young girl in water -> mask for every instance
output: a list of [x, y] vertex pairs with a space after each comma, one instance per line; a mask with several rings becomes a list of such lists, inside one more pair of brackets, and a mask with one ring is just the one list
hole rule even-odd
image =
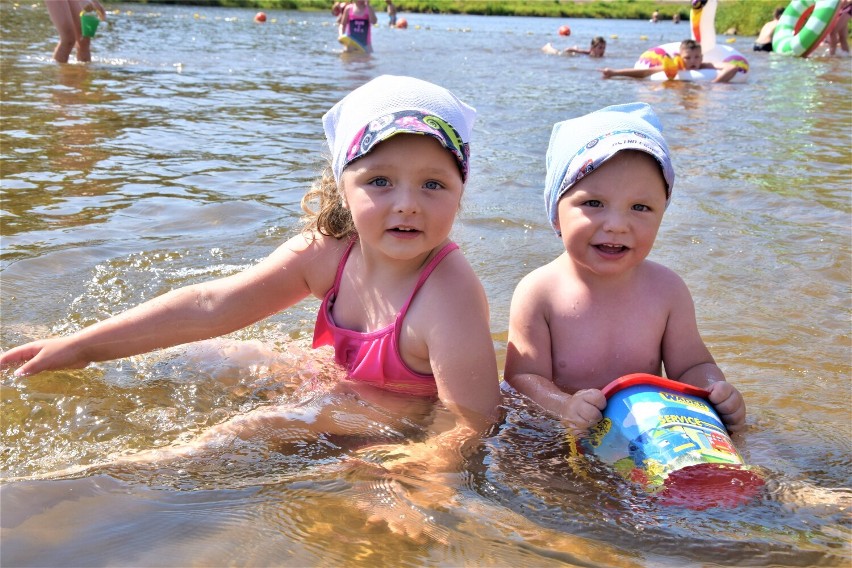
[[377, 17], [374, 10], [368, 0], [356, 0], [344, 7], [341, 13], [338, 32], [340, 36], [346, 35], [354, 40], [368, 53], [372, 52], [371, 33], [371, 27], [377, 23]]
[[260, 407], [208, 432], [187, 446], [159, 450], [154, 457], [172, 457], [239, 439], [281, 441], [286, 432], [341, 434], [359, 434], [350, 417], [371, 412], [363, 400], [391, 403], [417, 410], [437, 397], [458, 419], [423, 443], [410, 445], [408, 459], [428, 460], [433, 468], [451, 467], [462, 446], [475, 440], [495, 420], [499, 401], [498, 377], [485, 292], [468, 262], [449, 237], [467, 181], [470, 138], [476, 112], [444, 88], [410, 77], [381, 76], [352, 91], [322, 117], [332, 160], [322, 177], [303, 199], [306, 229], [286, 242], [262, 262], [235, 275], [177, 289], [68, 336], [40, 340], [11, 349], [0, 357], [0, 366], [20, 365], [15, 375], [29, 375], [50, 370], [86, 367], [90, 362], [110, 360], [230, 333], [285, 309], [310, 295], [323, 300], [315, 324], [313, 346], [333, 345], [335, 359], [348, 374], [336, 387], [346, 395], [335, 398], [335, 405], [304, 414], [279, 406]]

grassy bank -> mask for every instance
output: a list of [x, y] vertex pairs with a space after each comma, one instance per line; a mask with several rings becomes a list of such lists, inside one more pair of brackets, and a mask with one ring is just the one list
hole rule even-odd
[[[688, 21], [691, 4], [687, 1], [655, 0], [596, 0], [592, 1], [550, 0], [394, 0], [399, 12], [420, 13], [435, 13], [573, 18], [624, 19], [649, 19], [654, 11], [658, 11], [662, 20], [670, 20], [675, 13], [679, 13], [683, 21]], [[763, 23], [771, 19], [775, 7], [786, 6], [788, 0], [721, 0], [718, 5], [716, 17], [716, 29], [720, 32], [733, 28], [741, 35], [757, 35]], [[329, 10], [333, 2], [329, 0], [204, 0], [186, 1], [164, 0], [141, 0], [136, 3], [157, 4], [178, 4], [269, 9], [312, 10]], [[377, 11], [383, 10], [385, 4], [383, 0], [371, 0]]]

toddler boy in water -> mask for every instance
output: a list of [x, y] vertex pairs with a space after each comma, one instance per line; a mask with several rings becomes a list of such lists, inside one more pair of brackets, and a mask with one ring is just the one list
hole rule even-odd
[[554, 125], [547, 154], [545, 205], [551, 223], [566, 249], [557, 259], [525, 276], [517, 286], [511, 304], [505, 379], [509, 384], [580, 434], [601, 420], [606, 401], [600, 389], [613, 380], [629, 373], [661, 374], [664, 366], [668, 378], [710, 390], [710, 399], [729, 431], [743, 429], [746, 411], [742, 395], [725, 378], [699, 335], [692, 296], [682, 279], [671, 270], [646, 258], [653, 246], [665, 210], [670, 201], [674, 177], [669, 151], [654, 111], [643, 102], [610, 107]]

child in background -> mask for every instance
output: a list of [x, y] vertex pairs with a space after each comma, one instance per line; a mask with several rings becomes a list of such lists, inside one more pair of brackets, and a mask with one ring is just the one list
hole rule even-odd
[[550, 222], [562, 240], [566, 251], [550, 263], [526, 275], [516, 288], [511, 304], [505, 379], [513, 387], [580, 434], [601, 420], [606, 401], [600, 389], [615, 379], [634, 372], [661, 375], [664, 366], [668, 378], [710, 390], [710, 400], [730, 431], [743, 429], [746, 409], [740, 392], [727, 381], [699, 335], [692, 296], [682, 279], [673, 271], [647, 259], [671, 196], [674, 173], [659, 121], [647, 103], [612, 106], [554, 126], [548, 147], [545, 204]]
[[596, 36], [591, 41], [590, 48], [587, 50], [581, 49], [577, 46], [567, 48], [561, 52], [550, 43], [548, 43], [542, 47], [542, 51], [548, 54], [557, 55], [561, 54], [566, 55], [580, 54], [587, 55], [594, 58], [603, 57], [606, 49], [606, 40], [601, 36]]
[[400, 406], [411, 398], [411, 408], [439, 399], [457, 418], [456, 423], [435, 431], [427, 442], [409, 445], [413, 457], [439, 470], [461, 459], [460, 450], [476, 440], [496, 418], [500, 397], [496, 358], [489, 326], [488, 306], [483, 287], [458, 247], [449, 238], [467, 181], [470, 139], [476, 111], [440, 86], [409, 77], [381, 76], [352, 91], [323, 116], [323, 124], [332, 158], [331, 165], [303, 200], [307, 227], [258, 264], [232, 276], [177, 289], [68, 336], [35, 341], [12, 349], [0, 356], [0, 366], [21, 365], [14, 374], [23, 376], [51, 370], [86, 367], [90, 362], [110, 360], [231, 333], [285, 309], [311, 295], [322, 300], [314, 332], [314, 346], [333, 345], [336, 359], [349, 376], [338, 384], [342, 404], [305, 417], [277, 406], [262, 407], [215, 428], [185, 448], [166, 448], [155, 457], [178, 456], [228, 440], [269, 436], [271, 441], [289, 430], [358, 435], [352, 422], [337, 422], [338, 415], [364, 414], [362, 396], [381, 401], [381, 392], [398, 394], [383, 397]]
[[392, 0], [386, 0], [386, 11], [388, 15], [389, 23], [389, 27], [393, 28], [396, 26], [397, 16], [397, 10], [395, 5], [394, 5]]
[[[729, 63], [717, 65], [703, 62], [703, 55], [701, 45], [694, 40], [690, 39], [681, 42], [679, 53], [682, 64], [682, 69], [688, 70], [711, 69], [716, 69], [718, 72], [712, 83], [729, 82], [736, 74], [739, 69], [734, 65]], [[643, 69], [632, 68], [614, 70], [607, 67], [601, 70], [604, 79], [621, 76], [635, 78], [644, 78], [665, 70], [663, 66], [655, 66]]]
[[45, 5], [51, 20], [59, 34], [60, 38], [54, 50], [53, 55], [54, 60], [60, 63], [67, 63], [71, 52], [76, 46], [76, 58], [78, 62], [91, 62], [91, 38], [83, 36], [80, 19], [80, 11], [95, 11], [102, 21], [106, 21], [106, 13], [101, 3], [96, 0], [45, 0]]
[[[368, 0], [357, 0], [345, 6], [341, 12], [338, 31], [339, 35], [347, 35], [363, 47], [366, 52], [372, 52], [371, 33], [371, 27], [377, 23], [377, 17], [373, 9]], [[347, 46], [346, 50], [350, 50]]]

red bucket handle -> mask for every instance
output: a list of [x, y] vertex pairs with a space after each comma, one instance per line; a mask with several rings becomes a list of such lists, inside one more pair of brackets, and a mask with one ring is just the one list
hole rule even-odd
[[658, 376], [645, 373], [635, 373], [620, 377], [607, 385], [601, 390], [604, 395], [608, 399], [614, 394], [622, 390], [633, 386], [642, 385], [648, 385], [668, 389], [688, 395], [696, 396], [705, 399], [709, 399], [709, 391], [687, 384]]

